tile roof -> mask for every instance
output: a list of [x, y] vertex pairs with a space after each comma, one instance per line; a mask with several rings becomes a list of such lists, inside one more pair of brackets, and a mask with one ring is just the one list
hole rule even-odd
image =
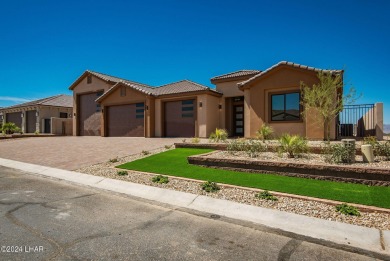
[[88, 70], [86, 71], [97, 77], [103, 80], [115, 83], [123, 82], [124, 83], [130, 87], [131, 87], [139, 91], [149, 94], [151, 94], [153, 90], [153, 87], [148, 85], [132, 81], [127, 80], [122, 78], [112, 76], [105, 74]]
[[248, 83], [266, 74], [277, 67], [284, 65], [287, 65], [292, 67], [299, 68], [312, 71], [319, 72], [331, 73], [332, 74], [341, 73], [344, 71], [342, 70], [333, 70], [321, 69], [307, 66], [298, 64], [296, 63], [284, 61], [282, 61], [278, 63], [263, 71], [247, 80], [244, 81], [240, 83], [238, 83], [238, 85], [240, 88], [247, 84]]
[[68, 95], [64, 95], [60, 94], [62, 95], [58, 95], [45, 98], [32, 101], [19, 104], [7, 107], [0, 109], [9, 109], [21, 107], [35, 106], [39, 105], [46, 106], [67, 107], [73, 107], [73, 97]]
[[262, 71], [256, 70], [240, 70], [238, 71], [237, 71], [221, 75], [211, 78], [211, 81], [215, 80], [226, 79], [238, 77], [244, 76], [255, 75], [261, 72]]
[[180, 81], [168, 84], [158, 87], [155, 88], [153, 94], [156, 96], [171, 94], [176, 94], [189, 92], [202, 91], [211, 91], [216, 93], [221, 94], [215, 90], [203, 85], [187, 80], [183, 80], [181, 81]]

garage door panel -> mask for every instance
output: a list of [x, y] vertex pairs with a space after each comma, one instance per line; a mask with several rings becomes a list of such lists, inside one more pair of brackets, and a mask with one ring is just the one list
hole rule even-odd
[[165, 137], [195, 137], [195, 119], [196, 115], [195, 108], [195, 100], [187, 100], [183, 101], [165, 102]]
[[124, 105], [112, 106], [108, 107], [107, 118], [107, 122], [108, 136], [113, 137], [144, 137], [144, 103], [139, 103], [137, 104]]
[[84, 94], [79, 96], [79, 135], [84, 136], [101, 136], [101, 113], [100, 106], [94, 101], [99, 97], [101, 93], [94, 93], [90, 94]]
[[6, 122], [10, 122], [15, 123], [20, 129], [22, 126], [22, 121], [21, 112], [16, 112], [12, 113], [7, 113], [6, 116]]
[[26, 112], [26, 124], [27, 130], [26, 128], [26, 133], [34, 133], [36, 130], [36, 120], [37, 122], [36, 110], [31, 110]]

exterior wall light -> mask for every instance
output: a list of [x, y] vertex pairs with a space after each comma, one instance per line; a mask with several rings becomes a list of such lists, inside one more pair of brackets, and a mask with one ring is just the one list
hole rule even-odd
[[199, 102], [199, 107], [202, 108], [202, 102]]
[[24, 113], [22, 111], [21, 115], [22, 119], [24, 117]]
[[147, 104], [146, 106], [146, 110], [148, 110], [149, 109]]
[[40, 116], [39, 115], [39, 112], [37, 110], [36, 112], [36, 117]]
[[222, 108], [222, 104], [218, 104], [220, 105], [218, 106], [221, 111]]

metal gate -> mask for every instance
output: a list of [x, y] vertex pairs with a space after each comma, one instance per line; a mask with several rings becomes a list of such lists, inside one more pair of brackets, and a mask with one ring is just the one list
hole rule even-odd
[[361, 105], [345, 105], [343, 109], [339, 114], [337, 118], [337, 134], [338, 138], [351, 137], [356, 137], [358, 138], [370, 136], [375, 136], [376, 134], [375, 128], [376, 126], [374, 117], [375, 113], [375, 104], [363, 104]]

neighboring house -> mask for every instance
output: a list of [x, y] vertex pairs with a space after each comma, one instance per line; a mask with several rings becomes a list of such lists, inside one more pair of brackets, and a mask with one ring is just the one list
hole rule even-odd
[[[343, 70], [322, 70], [288, 62], [281, 62], [264, 71], [252, 70], [242, 70], [214, 77], [210, 81], [217, 86], [215, 90], [199, 84], [186, 80], [157, 87], [147, 85], [91, 71], [85, 72], [68, 88], [73, 91], [74, 107], [74, 114], [73, 135], [171, 137], [208, 137], [215, 128], [226, 128], [231, 136], [254, 137], [258, 129], [265, 123], [273, 127], [277, 135], [284, 133], [298, 134], [311, 139], [323, 139], [323, 128], [314, 120], [315, 114], [304, 120], [301, 115], [302, 107], [300, 103], [300, 82], [304, 81], [308, 85], [318, 83], [317, 73], [321, 71], [334, 74], [342, 74]], [[332, 139], [336, 136], [336, 124], [333, 124]]]
[[[52, 119], [62, 118], [65, 119], [69, 119], [71, 125], [71, 121], [73, 109], [73, 101], [72, 96], [66, 95], [57, 95], [54, 96], [28, 102], [0, 109], [0, 122], [13, 122], [21, 129], [23, 133], [34, 133], [37, 131], [41, 133], [52, 133]], [[62, 134], [62, 126], [60, 126], [61, 130], [56, 134]]]

